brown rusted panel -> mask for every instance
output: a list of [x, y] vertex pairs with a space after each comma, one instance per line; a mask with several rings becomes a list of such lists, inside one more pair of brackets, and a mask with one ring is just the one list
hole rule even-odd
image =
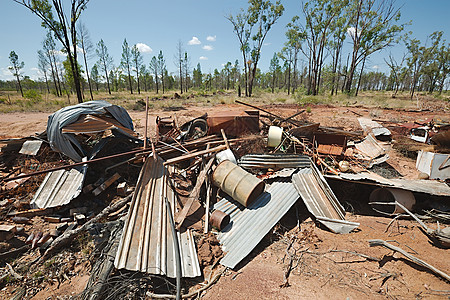
[[211, 134], [220, 133], [221, 129], [223, 129], [227, 136], [240, 136], [246, 133], [259, 133], [259, 111], [229, 111], [227, 112], [221, 112], [215, 113], [208, 115], [207, 120], [209, 131], [208, 133]]
[[345, 135], [329, 134], [315, 134], [314, 137], [315, 144], [317, 144], [317, 151], [322, 154], [339, 156], [343, 154], [346, 150], [347, 138]]

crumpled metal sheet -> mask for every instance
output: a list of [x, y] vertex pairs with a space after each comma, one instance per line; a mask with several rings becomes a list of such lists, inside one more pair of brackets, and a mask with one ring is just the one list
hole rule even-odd
[[345, 211], [344, 209], [323, 177], [312, 163], [310, 168], [304, 168], [292, 176], [292, 181], [299, 194], [309, 211], [315, 216], [318, 221], [335, 233], [349, 233], [358, 227], [360, 223], [350, 222], [345, 220]]
[[364, 131], [364, 132], [368, 133], [372, 132], [375, 136], [382, 136], [380, 135], [390, 136], [391, 132], [380, 124], [368, 118], [358, 118], [358, 120], [360, 124]]
[[[151, 274], [164, 275], [171, 278], [176, 278], [176, 263], [174, 245], [165, 199], [169, 201], [172, 211], [175, 212], [175, 195], [168, 182], [168, 171], [160, 157], [155, 160], [150, 156], [146, 160], [139, 177], [124, 227], [114, 264], [116, 268], [144, 272]], [[189, 230], [178, 234], [182, 266], [182, 277], [196, 277], [201, 275], [194, 239]]]
[[249, 111], [236, 111], [216, 112], [209, 114], [208, 113], [207, 122], [209, 129], [208, 134], [220, 133], [222, 128], [227, 135], [234, 136], [239, 136], [245, 133], [259, 133], [259, 111]]
[[74, 133], [76, 134], [83, 133], [87, 134], [101, 132], [108, 130], [117, 129], [123, 133], [132, 137], [137, 137], [137, 134], [132, 130], [127, 128], [122, 125], [115, 119], [100, 115], [91, 115], [89, 114], [80, 116], [78, 120], [75, 122], [65, 126], [62, 130], [62, 133]]
[[92, 114], [104, 114], [109, 113], [121, 124], [125, 127], [131, 130], [134, 130], [133, 124], [131, 118], [125, 109], [119, 106], [113, 105], [105, 101], [99, 100], [97, 101], [91, 101], [71, 106], [68, 106], [61, 109], [49, 116], [47, 124], [47, 131], [48, 139], [53, 150], [63, 153], [75, 161], [78, 162], [82, 161], [82, 157], [88, 156], [87, 154], [75, 137], [74, 133], [63, 133], [62, 129], [66, 126], [77, 121], [81, 115]]
[[230, 198], [231, 199], [224, 198], [214, 205], [214, 209], [222, 211], [230, 216], [230, 222], [217, 236], [222, 246], [225, 256], [220, 262], [223, 266], [233, 268], [247, 256], [273, 227], [287, 212], [295, 203], [299, 197], [292, 183], [285, 179], [271, 184], [263, 194], [262, 194], [246, 208]]
[[59, 170], [48, 173], [44, 180], [35, 194], [30, 204], [35, 208], [48, 208], [55, 207], [67, 204], [81, 193], [87, 169], [87, 165], [75, 167], [68, 170]]
[[250, 154], [242, 156], [240, 160], [238, 161], [238, 165], [245, 169], [260, 168], [270, 168], [274, 169], [293, 168], [299, 168], [306, 167], [310, 165], [310, 161], [308, 156], [295, 154]]
[[365, 171], [357, 174], [345, 173], [341, 173], [338, 175], [325, 175], [326, 178], [349, 181], [359, 181], [362, 183], [374, 185], [378, 186], [391, 187], [408, 190], [414, 192], [419, 192], [439, 196], [450, 196], [450, 187], [446, 183], [433, 180], [418, 180], [396, 179], [388, 179], [381, 176], [375, 173], [369, 171]]
[[385, 149], [379, 144], [372, 134], [369, 134], [362, 142], [356, 143], [355, 141], [355, 148], [360, 152], [365, 155], [370, 159], [374, 159], [386, 153]]

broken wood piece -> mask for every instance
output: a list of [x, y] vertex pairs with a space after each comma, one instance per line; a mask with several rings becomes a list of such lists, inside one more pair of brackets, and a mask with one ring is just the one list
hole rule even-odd
[[434, 230], [431, 229], [426, 226], [425, 223], [420, 220], [416, 215], [411, 212], [403, 205], [397, 201], [395, 201], [395, 204], [405, 211], [408, 214], [416, 220], [422, 227], [426, 233], [429, 238], [433, 240], [432, 241], [437, 243], [441, 246], [446, 248], [450, 248], [450, 227], [447, 227], [441, 230], [438, 222], [438, 229]]
[[[229, 146], [228, 140], [225, 133], [223, 129], [221, 129], [221, 133], [224, 141], [227, 148], [228, 149], [230, 149], [230, 144]], [[209, 147], [209, 144], [208, 145]]]
[[133, 193], [126, 197], [110, 205], [104, 209], [96, 216], [81, 226], [75, 229], [67, 230], [60, 236], [54, 240], [50, 246], [39, 259], [39, 262], [42, 262], [48, 258], [52, 255], [59, 249], [66, 244], [72, 241], [73, 238], [82, 232], [87, 230], [91, 224], [93, 224], [99, 221], [113, 212], [121, 208], [129, 202], [132, 198]]
[[202, 170], [199, 175], [197, 179], [197, 181], [187, 201], [182, 210], [178, 215], [176, 219], [176, 225], [177, 223], [176, 229], [179, 230], [188, 214], [191, 207], [195, 200], [198, 200], [199, 195], [201, 187], [205, 181], [207, 174], [208, 170], [211, 168], [212, 164], [214, 161], [214, 157], [215, 156], [211, 157], [206, 165]]
[[391, 244], [390, 244], [383, 240], [379, 239], [375, 239], [373, 240], [369, 240], [369, 245], [370, 247], [381, 246], [386, 248], [400, 253], [415, 263], [424, 267], [428, 269], [437, 275], [441, 277], [450, 282], [450, 276], [444, 272], [438, 269], [422, 260], [419, 259], [400, 248]]
[[121, 177], [118, 173], [116, 173], [104, 182], [92, 192], [96, 197], [98, 195], [105, 190], [112, 184]]
[[211, 189], [209, 177], [207, 177], [206, 180], [206, 198], [205, 215], [204, 234], [207, 234], [209, 230], [209, 223], [210, 199], [210, 189]]
[[6, 241], [12, 238], [15, 234], [17, 230], [17, 227], [14, 225], [0, 225], [0, 241]]
[[8, 212], [8, 216], [13, 217], [22, 217], [31, 218], [35, 216], [39, 216], [46, 215], [53, 213], [54, 208], [39, 208], [37, 209], [31, 209], [24, 211], [17, 211], [9, 213]]
[[226, 145], [222, 145], [208, 150], [204, 150], [188, 154], [170, 159], [165, 162], [164, 163], [165, 166], [177, 163], [183, 161], [199, 156], [206, 154], [212, 153], [224, 150], [227, 148]]

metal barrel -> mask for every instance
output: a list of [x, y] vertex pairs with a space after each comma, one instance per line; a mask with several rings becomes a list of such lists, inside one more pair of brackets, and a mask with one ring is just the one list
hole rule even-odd
[[216, 168], [213, 173], [212, 179], [214, 184], [242, 205], [246, 207], [260, 195], [264, 190], [265, 185], [264, 182], [255, 176], [242, 169], [242, 168], [228, 160], [223, 160]]
[[230, 216], [227, 214], [219, 210], [216, 210], [212, 212], [210, 219], [210, 224], [214, 227], [218, 229], [220, 231], [226, 227], [229, 224], [230, 220]]

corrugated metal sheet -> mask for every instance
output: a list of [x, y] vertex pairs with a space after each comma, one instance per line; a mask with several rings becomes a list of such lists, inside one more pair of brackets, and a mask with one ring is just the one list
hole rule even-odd
[[270, 168], [274, 169], [293, 168], [299, 168], [306, 167], [310, 165], [310, 161], [308, 156], [303, 155], [289, 154], [252, 154], [248, 155], [244, 155], [238, 162], [238, 165], [245, 169], [260, 168]]
[[233, 268], [252, 251], [277, 222], [282, 218], [297, 200], [299, 196], [292, 183], [284, 181], [274, 183], [268, 188], [266, 192], [256, 199], [249, 207], [245, 208], [234, 200], [228, 199], [223, 199], [214, 205], [214, 209], [218, 209], [230, 215], [230, 223], [217, 235], [225, 254], [224, 258], [220, 262], [222, 265]]
[[[165, 202], [166, 197], [169, 202], [174, 213], [175, 211], [175, 195], [168, 182], [168, 171], [161, 158], [154, 159], [149, 157], [142, 168], [127, 218], [115, 260], [115, 267], [119, 269], [124, 268], [128, 270], [145, 272], [151, 274], [165, 275], [172, 278], [176, 277], [176, 263], [174, 246], [171, 229]], [[182, 264], [182, 277], [196, 277], [201, 275], [194, 241], [190, 230], [178, 234]]]
[[341, 180], [356, 181], [361, 181], [361, 183], [372, 184], [372, 185], [388, 187], [394, 187], [407, 190], [414, 192], [419, 192], [439, 196], [450, 196], [450, 187], [446, 183], [433, 180], [418, 180], [396, 179], [387, 179], [379, 175], [372, 172], [362, 172], [357, 174], [343, 173], [341, 172], [339, 176], [335, 175], [325, 175], [326, 178]]
[[381, 146], [373, 136], [372, 134], [369, 134], [363, 141], [359, 143], [355, 143], [355, 146], [357, 150], [368, 157], [368, 158], [373, 159], [378, 157], [386, 153], [385, 149]]
[[299, 170], [300, 171], [292, 176], [292, 181], [299, 194], [310, 212], [315, 216], [317, 220], [336, 233], [348, 233], [358, 227], [359, 223], [349, 222], [345, 220], [345, 211], [323, 177], [318, 171], [312, 163], [310, 168], [306, 168]]
[[76, 167], [69, 170], [60, 170], [49, 173], [41, 184], [34, 197], [31, 203], [32, 206], [38, 208], [46, 208], [55, 207], [67, 204], [81, 193], [87, 169], [87, 165]]
[[430, 179], [440, 179], [444, 180], [450, 178], [450, 154], [445, 154], [428, 152], [420, 150], [417, 157], [416, 166], [417, 169], [422, 172], [428, 174]]
[[22, 147], [19, 152], [19, 153], [29, 155], [36, 155], [40, 149], [41, 145], [42, 145], [43, 141], [39, 140], [28, 140], [23, 143]]

